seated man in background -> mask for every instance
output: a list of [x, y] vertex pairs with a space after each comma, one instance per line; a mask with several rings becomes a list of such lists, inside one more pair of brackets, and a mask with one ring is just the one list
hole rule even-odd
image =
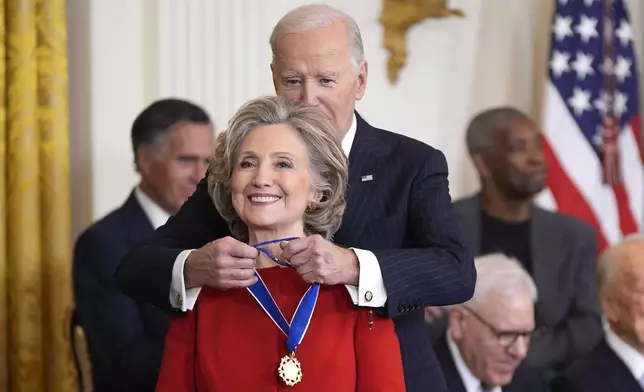
[[[563, 214], [546, 211], [533, 204], [533, 197], [546, 186], [546, 168], [539, 129], [527, 115], [513, 108], [503, 107], [482, 112], [471, 121], [467, 131], [467, 146], [481, 182], [481, 193], [455, 202], [454, 208], [460, 223], [464, 242], [474, 256], [500, 252], [517, 259], [533, 278], [540, 293], [536, 306], [536, 324], [540, 333], [533, 338], [526, 361], [532, 365], [542, 367], [550, 374], [563, 370], [576, 359], [588, 353], [601, 337], [601, 318], [595, 282], [597, 250], [596, 232], [588, 224]], [[442, 334], [445, 329], [446, 319], [431, 320], [430, 333], [434, 339]]]
[[140, 304], [121, 293], [115, 282], [114, 273], [123, 255], [136, 243], [152, 234], [156, 228], [164, 224], [171, 214], [175, 214], [186, 199], [190, 196], [205, 173], [213, 147], [213, 129], [208, 115], [203, 109], [188, 102], [174, 99], [156, 101], [140, 113], [133, 123], [131, 133], [136, 169], [140, 175], [140, 182], [122, 206], [91, 226], [79, 236], [74, 248], [73, 277], [77, 317], [87, 336], [92, 367], [95, 392], [122, 391], [154, 391], [163, 350], [163, 344], [169, 321], [168, 314], [149, 305]]
[[636, 234], [626, 238], [620, 243], [605, 251], [600, 258], [598, 268], [599, 295], [604, 313], [609, 325], [604, 337], [589, 355], [575, 364], [563, 375], [552, 382], [552, 389], [557, 392], [641, 392], [644, 387], [644, 266], [642, 259], [644, 252], [644, 235]]
[[434, 346], [443, 370], [450, 392], [542, 392], [548, 390], [547, 384], [538, 370], [527, 367], [522, 362], [527, 353], [534, 326], [534, 304], [537, 298], [537, 289], [532, 279], [518, 262], [502, 254], [493, 254], [475, 259], [478, 279], [473, 298], [467, 303], [451, 306], [448, 317], [450, 321], [447, 333], [440, 337]]

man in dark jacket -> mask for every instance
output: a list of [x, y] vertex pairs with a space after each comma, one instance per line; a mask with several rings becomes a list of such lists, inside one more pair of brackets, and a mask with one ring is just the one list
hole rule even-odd
[[120, 292], [116, 285], [114, 273], [123, 255], [137, 243], [153, 234], [154, 230], [165, 223], [170, 215], [175, 213], [194, 190], [206, 171], [208, 159], [213, 149], [213, 132], [209, 117], [204, 110], [186, 101], [169, 99], [155, 102], [143, 111], [134, 122], [132, 128], [132, 139], [136, 168], [140, 175], [140, 183], [133, 190], [124, 204], [91, 226], [79, 236], [74, 248], [73, 277], [77, 319], [87, 335], [95, 392], [133, 391], [144, 392], [154, 390], [163, 350], [163, 344], [169, 320], [168, 314], [150, 305], [138, 303]]

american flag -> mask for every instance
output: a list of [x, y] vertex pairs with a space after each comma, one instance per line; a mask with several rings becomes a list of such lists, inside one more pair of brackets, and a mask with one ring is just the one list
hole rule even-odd
[[626, 6], [622, 0], [557, 0], [553, 22], [549, 66], [549, 76], [545, 90], [543, 118], [544, 148], [549, 167], [548, 190], [536, 198], [539, 204], [585, 220], [597, 229], [601, 249], [620, 240], [623, 236], [641, 230], [644, 212], [644, 173], [641, 156], [638, 87], [632, 31]]

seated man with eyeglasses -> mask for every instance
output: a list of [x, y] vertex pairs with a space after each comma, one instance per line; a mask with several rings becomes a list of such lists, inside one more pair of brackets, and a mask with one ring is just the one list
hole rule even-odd
[[473, 298], [466, 303], [449, 307], [449, 326], [445, 336], [437, 340], [434, 347], [448, 385], [450, 392], [539, 392], [548, 391], [547, 383], [538, 371], [522, 363], [528, 351], [530, 340], [535, 333], [534, 305], [537, 298], [537, 291], [534, 281], [518, 262], [502, 254], [492, 254], [475, 259], [477, 282]]

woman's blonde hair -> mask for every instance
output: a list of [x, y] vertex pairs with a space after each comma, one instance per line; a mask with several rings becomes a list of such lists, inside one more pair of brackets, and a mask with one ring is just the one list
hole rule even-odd
[[215, 149], [208, 172], [208, 191], [218, 211], [227, 222], [233, 235], [240, 240], [248, 241], [248, 228], [238, 215], [233, 207], [231, 191], [231, 177], [236, 164], [238, 151], [243, 141], [251, 131], [260, 126], [278, 124], [288, 125], [298, 133], [308, 147], [312, 188], [313, 192], [321, 197], [314, 207], [306, 210], [303, 217], [305, 234], [309, 235], [318, 234], [329, 240], [340, 225], [346, 205], [345, 190], [348, 178], [348, 161], [342, 149], [335, 123], [317, 109], [298, 101], [290, 101], [277, 97], [263, 97], [249, 101], [243, 105], [229, 121], [227, 130], [221, 132], [216, 139]]

